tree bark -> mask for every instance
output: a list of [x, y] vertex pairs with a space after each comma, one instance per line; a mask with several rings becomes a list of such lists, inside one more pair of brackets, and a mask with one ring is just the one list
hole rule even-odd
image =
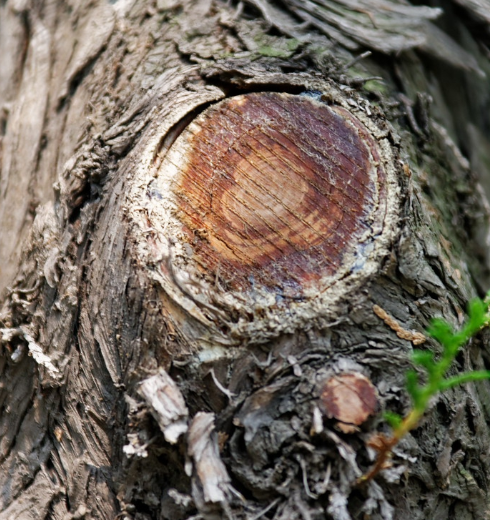
[[[249, 0], [236, 5], [215, 0], [97, 1], [90, 3], [18, 0], [0, 3], [0, 289], [2, 293], [0, 320], [0, 519], [163, 519], [218, 518], [243, 519], [485, 519], [490, 513], [490, 382], [454, 388], [435, 399], [423, 423], [397, 447], [391, 466], [364, 487], [355, 482], [374, 462], [366, 443], [373, 431], [389, 431], [380, 414], [386, 410], [403, 414], [409, 407], [404, 381], [414, 344], [439, 352], [439, 346], [423, 333], [433, 317], [442, 317], [457, 327], [464, 321], [466, 303], [489, 288], [487, 196], [490, 191], [488, 16], [484, 1], [444, 3], [441, 10], [390, 1], [350, 3]], [[453, 371], [483, 369], [490, 363], [489, 333], [484, 330], [464, 348]], [[355, 413], [349, 395], [336, 393], [341, 386], [362, 388], [362, 415]]]

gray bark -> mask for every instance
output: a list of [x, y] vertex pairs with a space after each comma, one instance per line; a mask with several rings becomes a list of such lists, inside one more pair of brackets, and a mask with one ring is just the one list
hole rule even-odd
[[[422, 333], [433, 317], [443, 317], [458, 327], [464, 319], [466, 302], [489, 287], [486, 190], [490, 194], [488, 17], [484, 2], [443, 3], [444, 16], [437, 10], [395, 2], [272, 2], [252, 0], [246, 4], [175, 0], [72, 3], [11, 1], [0, 2], [0, 288], [2, 292], [0, 319], [0, 519], [114, 519], [257, 518], [282, 519], [484, 519], [490, 514], [490, 382], [452, 389], [434, 401], [423, 424], [398, 446], [392, 468], [364, 488], [354, 482], [373, 463], [365, 444], [371, 432], [388, 430], [378, 413], [352, 433], [340, 432], [335, 419], [319, 416], [320, 384], [332, 374], [359, 372], [376, 386], [381, 410], [405, 412], [409, 403], [403, 386], [413, 342], [398, 336], [372, 309], [376, 304], [397, 321], [403, 330]], [[248, 299], [240, 314], [222, 301], [209, 300], [205, 288], [196, 294], [176, 270], [158, 211], [166, 194], [152, 191], [153, 172], [181, 131], [202, 109], [231, 95], [272, 90], [293, 93], [316, 90], [375, 125], [388, 145], [398, 180], [390, 232], [357, 283], [346, 284], [333, 300], [295, 320], [261, 311]], [[490, 363], [489, 331], [484, 331], [465, 348], [454, 370], [482, 369]], [[375, 50], [374, 55], [352, 62], [365, 48]]]

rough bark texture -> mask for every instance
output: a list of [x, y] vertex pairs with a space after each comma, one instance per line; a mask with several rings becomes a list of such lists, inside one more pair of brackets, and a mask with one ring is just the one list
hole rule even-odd
[[[413, 6], [393, 0], [359, 1], [250, 0], [245, 4], [180, 0], [64, 2], [0, 1], [0, 288], [3, 294], [0, 318], [0, 519], [94, 519], [175, 520], [191, 518], [276, 519], [484, 519], [490, 515], [490, 382], [453, 389], [434, 401], [424, 423], [397, 448], [392, 467], [363, 488], [354, 482], [373, 462], [365, 444], [370, 433], [388, 428], [372, 408], [403, 413], [408, 404], [403, 382], [411, 352], [432, 317], [442, 316], [457, 327], [464, 319], [466, 302], [489, 287], [486, 190], [490, 193], [488, 1], [460, 1], [435, 8]], [[334, 288], [292, 299], [273, 297], [273, 303], [251, 285], [240, 299], [216, 273], [215, 284], [189, 261], [191, 251], [164, 223], [171, 190], [161, 192], [159, 169], [184, 128], [207, 107], [230, 96], [253, 92], [311, 93], [326, 104], [359, 117], [386, 153], [393, 177], [389, 203], [390, 216], [374, 237], [361, 265], [353, 264]], [[354, 380], [371, 394], [360, 419], [337, 408], [347, 397], [338, 398], [338, 381]], [[489, 367], [490, 337], [485, 330], [466, 347], [453, 370]], [[375, 51], [371, 56], [353, 60], [365, 48]]]

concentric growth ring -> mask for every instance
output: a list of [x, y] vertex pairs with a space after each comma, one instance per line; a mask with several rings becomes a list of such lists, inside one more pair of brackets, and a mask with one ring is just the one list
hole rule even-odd
[[226, 99], [207, 109], [187, 127], [178, 139], [177, 149], [186, 153], [169, 154], [159, 170], [171, 167], [174, 171], [172, 183], [176, 204], [175, 216], [181, 223], [185, 239], [192, 250], [192, 260], [203, 273], [218, 277], [221, 285], [231, 290], [251, 290], [258, 285], [288, 296], [301, 298], [307, 288], [338, 271], [347, 253], [355, 254], [356, 244], [369, 232], [374, 213], [384, 209], [384, 173], [376, 141], [364, 125], [345, 108], [327, 105], [308, 97], [269, 92], [247, 94]]

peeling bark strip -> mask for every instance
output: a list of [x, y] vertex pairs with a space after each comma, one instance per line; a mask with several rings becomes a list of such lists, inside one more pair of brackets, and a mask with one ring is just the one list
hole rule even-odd
[[210, 413], [199, 412], [194, 418], [189, 428], [188, 441], [188, 453], [192, 460], [192, 467], [188, 467], [188, 471], [193, 477], [193, 498], [202, 510], [207, 503], [221, 503], [225, 502], [230, 492], [230, 477], [220, 457], [217, 437], [214, 426], [214, 414]]
[[[265, 308], [272, 317], [263, 321], [262, 339], [302, 325], [309, 320], [334, 312], [335, 301], [363, 283], [378, 266], [397, 229], [397, 186], [392, 147], [386, 138], [386, 131], [381, 131], [363, 110], [347, 108], [357, 104], [325, 83], [320, 84], [321, 91], [305, 91], [300, 95], [264, 91], [229, 98], [212, 105], [187, 126], [173, 144], [152, 176], [146, 192], [165, 194], [165, 200], [144, 200], [153, 226], [141, 235], [146, 237], [161, 228], [160, 237], [169, 237], [162, 253], [168, 260], [161, 265], [167, 293], [181, 302], [185, 300], [202, 311], [200, 322], [218, 321], [233, 333], [220, 340], [229, 343], [235, 336], [257, 341], [257, 322], [250, 331], [247, 306]], [[295, 81], [292, 75], [282, 81]]]
[[188, 411], [183, 396], [175, 383], [162, 368], [159, 373], [144, 380], [141, 384], [139, 390], [140, 395], [146, 400], [167, 442], [175, 444], [180, 436], [187, 432]]

